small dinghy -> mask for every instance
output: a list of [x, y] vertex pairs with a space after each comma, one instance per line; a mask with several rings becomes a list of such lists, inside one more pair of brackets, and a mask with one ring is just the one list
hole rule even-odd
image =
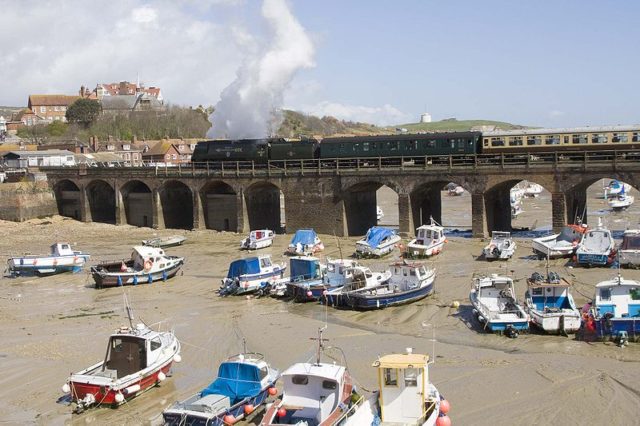
[[[377, 376], [379, 388], [377, 404], [364, 404], [354, 415], [354, 419], [359, 411], [363, 411], [373, 406], [371, 411], [376, 418], [374, 422], [361, 421], [352, 425], [398, 425], [431, 426], [451, 425], [451, 421], [448, 415], [451, 407], [449, 402], [444, 399], [429, 377], [429, 355], [413, 353], [412, 348], [408, 348], [404, 354], [391, 354], [380, 357], [371, 365], [378, 370]], [[380, 407], [379, 413], [377, 407]]]
[[148, 246], [134, 246], [130, 260], [104, 263], [91, 267], [91, 272], [96, 284], [97, 288], [148, 283], [161, 280], [165, 281], [175, 276], [184, 263], [184, 257], [169, 256], [160, 248]]
[[296, 232], [288, 246], [287, 253], [293, 255], [312, 255], [320, 251], [324, 250], [324, 246], [316, 233], [313, 229], [301, 229]]
[[575, 253], [577, 248], [582, 241], [584, 235], [588, 229], [586, 225], [575, 225], [571, 224], [564, 227], [560, 233], [542, 237], [536, 238], [532, 240], [532, 248], [534, 253], [540, 258], [555, 258], [572, 257]]
[[296, 302], [308, 302], [321, 300], [325, 293], [330, 290], [343, 287], [353, 280], [353, 268], [358, 266], [357, 261], [350, 259], [328, 259], [325, 268], [319, 268], [324, 271], [320, 279], [305, 279], [288, 283], [287, 286], [287, 295]]
[[50, 246], [50, 254], [41, 256], [37, 255], [27, 255], [19, 257], [13, 257], [7, 260], [7, 271], [9, 276], [32, 275], [40, 275], [38, 276], [51, 275], [66, 272], [79, 272], [90, 258], [90, 255], [78, 251], [74, 251], [69, 243], [56, 243]]
[[416, 238], [410, 241], [406, 248], [405, 257], [414, 258], [424, 258], [438, 254], [442, 251], [447, 240], [444, 234], [444, 228], [437, 223], [433, 218], [430, 218], [430, 224], [421, 226], [416, 229]]
[[576, 251], [576, 260], [579, 265], [591, 266], [593, 265], [602, 266], [611, 264], [615, 258], [615, 243], [610, 230], [606, 229], [602, 223], [601, 218], [598, 218], [598, 224], [597, 228], [587, 231], [584, 236]]
[[592, 307], [592, 315], [595, 322], [595, 328], [598, 338], [617, 340], [621, 345], [629, 341], [640, 341], [640, 281], [625, 279], [618, 273], [616, 277], [601, 282], [596, 285], [594, 303]]
[[434, 289], [436, 273], [435, 269], [429, 268], [420, 263], [408, 263], [404, 261], [391, 265], [391, 275], [386, 283], [371, 287], [365, 287], [340, 295], [336, 295], [337, 300], [333, 301], [331, 291], [327, 297], [327, 303], [342, 306], [347, 306], [353, 309], [362, 310], [380, 309], [385, 307], [411, 303], [426, 297], [433, 293]]
[[636, 267], [640, 266], [640, 232], [639, 228], [634, 230], [626, 230], [623, 235], [623, 239], [618, 249], [619, 264], [622, 266], [632, 267]]
[[575, 333], [579, 330], [581, 323], [581, 315], [570, 292], [570, 283], [554, 272], [547, 272], [547, 277], [543, 277], [541, 273], [534, 273], [527, 281], [528, 288], [525, 294], [525, 310], [530, 316], [531, 322], [546, 333], [563, 334]]
[[251, 250], [255, 250], [271, 246], [272, 245], [275, 234], [272, 230], [264, 229], [262, 230], [255, 230], [250, 232], [249, 236], [241, 241], [240, 245], [240, 249]]
[[221, 296], [246, 294], [254, 292], [282, 277], [286, 268], [286, 264], [276, 264], [272, 263], [270, 255], [261, 255], [261, 256], [239, 259], [232, 262], [229, 267], [227, 277], [223, 279], [219, 292]]
[[607, 203], [610, 208], [615, 211], [620, 211], [625, 209], [631, 206], [635, 202], [634, 196], [627, 193], [623, 189], [621, 192], [614, 196], [607, 198]]
[[181, 245], [186, 241], [186, 237], [178, 235], [166, 237], [159, 237], [141, 241], [144, 246], [163, 248], [173, 247]]
[[318, 344], [315, 362], [296, 363], [283, 372], [281, 377], [283, 385], [282, 395], [266, 411], [260, 423], [261, 426], [275, 425], [322, 426], [332, 426], [342, 424], [365, 425], [373, 423], [362, 422], [356, 423], [345, 423], [357, 410], [359, 404], [363, 402], [365, 398], [360, 398], [355, 392], [352, 379], [346, 367], [333, 361], [326, 363], [320, 362], [325, 340], [322, 336], [323, 328], [316, 339]]
[[372, 272], [368, 267], [357, 265], [345, 271], [345, 275], [350, 277], [342, 286], [334, 287], [323, 292], [323, 296], [320, 301], [334, 307], [350, 307], [350, 300], [352, 295], [364, 290], [375, 288], [388, 282], [392, 275], [392, 271], [376, 272]]
[[486, 260], [505, 260], [512, 257], [516, 249], [516, 243], [512, 238], [510, 232], [497, 231], [493, 231], [491, 240], [489, 244], [483, 248], [482, 254]]
[[478, 320], [483, 326], [485, 330], [507, 335], [509, 337], [517, 337], [518, 333], [529, 329], [529, 319], [523, 307], [519, 305], [515, 293], [513, 281], [510, 277], [493, 274], [489, 276], [477, 276], [473, 278], [472, 286], [469, 297]]
[[364, 238], [356, 242], [355, 257], [381, 257], [390, 253], [401, 240], [401, 237], [393, 230], [383, 227], [374, 226], [368, 230]]
[[105, 359], [79, 372], [72, 374], [61, 390], [65, 393], [70, 393], [72, 401], [76, 404], [75, 411], [79, 413], [92, 406], [102, 405], [117, 406], [163, 382], [168, 377], [172, 362], [181, 362], [180, 344], [172, 331], [156, 331], [144, 324], [133, 325], [133, 316], [125, 296], [125, 303], [130, 325], [122, 327], [109, 337]]
[[270, 366], [264, 359], [262, 354], [245, 352], [229, 358], [219, 366], [217, 378], [207, 388], [183, 401], [174, 403], [162, 413], [165, 424], [171, 426], [194, 425], [221, 426], [233, 424], [252, 412], [265, 402], [269, 395], [277, 394], [275, 383], [279, 376], [279, 371]]

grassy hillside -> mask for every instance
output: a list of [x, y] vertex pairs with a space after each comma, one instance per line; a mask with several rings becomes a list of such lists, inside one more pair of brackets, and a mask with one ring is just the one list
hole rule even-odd
[[432, 131], [468, 131], [475, 127], [484, 126], [494, 126], [501, 130], [509, 130], [526, 128], [527, 126], [516, 125], [504, 122], [487, 120], [467, 120], [448, 119], [429, 123], [410, 123], [394, 126], [394, 128], [404, 128], [411, 132], [423, 131], [427, 132]]

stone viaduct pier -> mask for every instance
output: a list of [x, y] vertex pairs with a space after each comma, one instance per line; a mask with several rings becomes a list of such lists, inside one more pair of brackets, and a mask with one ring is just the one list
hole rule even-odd
[[552, 224], [556, 230], [586, 212], [586, 188], [601, 178], [615, 178], [640, 188], [640, 158], [626, 152], [582, 152], [568, 157], [555, 153], [528, 155], [471, 155], [430, 158], [421, 165], [399, 161], [390, 165], [382, 159], [336, 160], [328, 165], [316, 160], [291, 160], [263, 165], [236, 162], [213, 165], [190, 164], [182, 167], [76, 167], [42, 168], [56, 197], [59, 213], [86, 222], [92, 221], [160, 228], [209, 229], [242, 232], [260, 228], [281, 229], [282, 214], [286, 215], [286, 231], [311, 227], [320, 233], [342, 236], [363, 235], [376, 221], [376, 190], [385, 185], [397, 192], [400, 233], [412, 235], [415, 227], [428, 221], [431, 215], [438, 223], [446, 213], [441, 210], [441, 195], [443, 187], [450, 182], [458, 183], [471, 194], [473, 237], [485, 237], [491, 230], [511, 230], [510, 188], [523, 179], [538, 183], [551, 193]]

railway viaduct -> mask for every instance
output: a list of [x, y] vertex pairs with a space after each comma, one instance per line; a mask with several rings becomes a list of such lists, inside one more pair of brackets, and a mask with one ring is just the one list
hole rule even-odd
[[[443, 187], [450, 182], [458, 183], [471, 194], [472, 232], [474, 237], [486, 237], [491, 230], [511, 230], [509, 189], [521, 180], [536, 181], [552, 194], [552, 227], [556, 230], [586, 212], [586, 188], [601, 178], [616, 178], [640, 188], [640, 161], [628, 153], [601, 152], [565, 158], [555, 153], [520, 156], [503, 155], [484, 158], [480, 155], [428, 159], [423, 165], [401, 162], [389, 167], [380, 159], [373, 162], [360, 159], [328, 166], [306, 161], [290, 161], [258, 167], [250, 163], [234, 163], [215, 168], [199, 168], [195, 165], [162, 168], [150, 167], [131, 168], [81, 167], [42, 168], [56, 197], [59, 213], [86, 222], [92, 221], [160, 228], [209, 229], [242, 232], [261, 228], [280, 229], [282, 210], [286, 218], [286, 231], [312, 227], [320, 233], [342, 236], [363, 235], [376, 221], [376, 190], [385, 185], [397, 192], [400, 233], [412, 234], [416, 226], [428, 222], [430, 215], [439, 222], [446, 213], [441, 210], [441, 195]], [[280, 208], [283, 195], [284, 209]]]

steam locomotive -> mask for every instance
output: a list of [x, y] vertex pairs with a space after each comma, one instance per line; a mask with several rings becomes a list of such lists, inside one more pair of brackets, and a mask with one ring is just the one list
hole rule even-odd
[[256, 163], [265, 163], [269, 160], [305, 160], [314, 159], [420, 157], [459, 154], [529, 153], [533, 152], [617, 150], [631, 150], [640, 149], [640, 126], [608, 126], [559, 129], [525, 129], [502, 131], [478, 132], [474, 131], [362, 136], [328, 137], [321, 140], [310, 138], [295, 140], [280, 138], [229, 140], [211, 140], [198, 142], [192, 156], [192, 162], [252, 161]]

